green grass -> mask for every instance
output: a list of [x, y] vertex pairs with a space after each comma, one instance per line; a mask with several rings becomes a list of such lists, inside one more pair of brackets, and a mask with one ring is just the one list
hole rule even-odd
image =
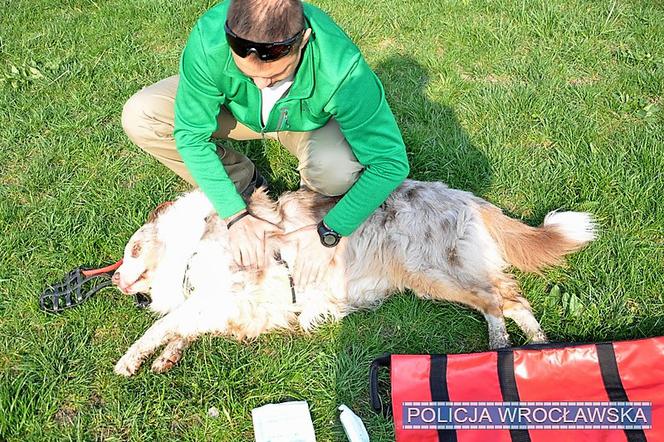
[[[335, 407], [345, 402], [365, 420], [373, 441], [391, 440], [391, 422], [369, 411], [367, 371], [370, 360], [382, 352], [473, 352], [487, 349], [485, 323], [479, 314], [453, 304], [420, 302], [407, 295], [395, 298], [376, 311], [354, 314], [339, 324], [327, 324], [310, 336], [274, 333], [243, 345], [224, 338], [203, 338], [188, 350], [181, 364], [164, 376], [144, 370], [131, 380], [114, 376], [111, 366], [154, 319], [116, 292], [108, 289], [80, 308], [55, 317], [39, 312], [36, 301], [42, 288], [76, 265], [109, 263], [120, 257], [125, 242], [154, 206], [186, 189], [182, 182], [128, 141], [118, 122], [123, 103], [135, 90], [176, 72], [179, 54], [191, 25], [213, 1], [3, 0], [0, 4], [0, 352], [0, 440], [202, 440], [243, 441], [252, 439], [250, 408], [290, 397], [309, 401], [319, 441], [345, 441]], [[664, 334], [664, 7], [652, 1], [527, 0], [405, 2], [393, 0], [316, 0], [348, 31], [383, 81], [408, 147], [413, 179], [447, 181], [451, 186], [473, 191], [529, 223], [538, 225], [547, 211], [558, 208], [592, 211], [602, 226], [598, 242], [571, 258], [569, 267], [551, 270], [542, 277], [521, 274], [517, 277], [550, 339], [565, 341], [625, 339]], [[293, 163], [279, 147], [270, 143], [265, 156], [259, 143], [236, 145], [251, 152], [278, 191], [298, 185]], [[217, 419], [206, 416], [212, 405], [222, 411]], [[509, 324], [516, 345], [524, 338]]]

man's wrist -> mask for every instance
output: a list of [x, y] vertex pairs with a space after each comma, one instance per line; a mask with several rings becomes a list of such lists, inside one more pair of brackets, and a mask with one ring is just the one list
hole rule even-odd
[[341, 235], [339, 233], [327, 226], [322, 219], [317, 226], [317, 231], [322, 245], [326, 247], [335, 247], [339, 243], [341, 239]]
[[243, 210], [235, 214], [230, 217], [223, 219], [226, 223], [227, 229], [231, 229], [232, 225], [236, 223], [245, 217], [249, 215], [249, 213], [247, 209], [243, 209]]

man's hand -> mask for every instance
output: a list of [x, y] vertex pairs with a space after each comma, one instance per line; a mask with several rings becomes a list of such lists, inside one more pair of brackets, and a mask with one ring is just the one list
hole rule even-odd
[[[253, 216], [250, 213], [233, 223], [229, 228], [229, 244], [232, 254], [237, 266], [241, 268], [256, 270], [264, 267], [267, 260], [265, 252], [266, 237], [268, 234], [282, 231], [279, 227], [269, 222]], [[228, 223], [243, 214], [239, 213], [224, 220]]]
[[317, 229], [317, 225], [310, 225], [297, 230], [286, 235], [288, 239], [296, 244], [297, 255], [293, 275], [295, 286], [300, 287], [305, 287], [310, 284], [318, 283], [325, 279], [331, 267], [335, 265], [335, 260], [339, 259], [345, 245], [345, 241], [344, 237], [336, 247], [326, 247], [321, 244]]

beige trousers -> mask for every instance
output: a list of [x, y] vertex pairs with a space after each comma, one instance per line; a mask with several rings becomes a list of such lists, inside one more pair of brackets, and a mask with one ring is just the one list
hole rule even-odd
[[[299, 162], [298, 170], [303, 184], [315, 191], [330, 196], [342, 195], [351, 187], [358, 178], [363, 168], [354, 155], [335, 121], [331, 119], [325, 126], [310, 132], [295, 132], [289, 131], [266, 133], [264, 137], [279, 141]], [[185, 166], [176, 148], [173, 132], [174, 128], [174, 103], [178, 84], [179, 76], [172, 76], [140, 90], [127, 101], [122, 111], [122, 125], [129, 138], [138, 146], [150, 154], [190, 184], [195, 185], [193, 178]], [[226, 171], [240, 193], [246, 190], [251, 183], [254, 174], [255, 166], [246, 156], [230, 148], [218, 146], [217, 152]], [[226, 108], [222, 106], [217, 119], [218, 127], [211, 137], [217, 139], [249, 140], [262, 139], [261, 135], [238, 122]]]

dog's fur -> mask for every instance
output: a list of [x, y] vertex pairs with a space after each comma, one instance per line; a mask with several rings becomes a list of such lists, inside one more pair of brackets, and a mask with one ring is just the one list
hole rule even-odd
[[[170, 205], [163, 206], [131, 238], [125, 250], [124, 261], [113, 280], [125, 293], [148, 292], [152, 299], [151, 309], [163, 316], [127, 352], [115, 366], [115, 373], [128, 376], [135, 373], [143, 361], [162, 345], [166, 347], [151, 367], [156, 373], [167, 370], [180, 359], [182, 352], [193, 339], [205, 333], [234, 336], [239, 339], [252, 338], [272, 329], [300, 327], [307, 331], [326, 318], [338, 320], [356, 309], [374, 308], [390, 295], [408, 288], [421, 298], [459, 302], [479, 310], [488, 322], [490, 348], [510, 345], [503, 316], [513, 319], [533, 343], [545, 341], [546, 337], [512, 277], [503, 271], [510, 265], [530, 273], [561, 263], [564, 255], [579, 249], [594, 238], [594, 224], [589, 214], [574, 212], [548, 213], [541, 227], [533, 228], [504, 215], [500, 209], [468, 192], [451, 189], [439, 182], [427, 183], [407, 180], [346, 240], [326, 280], [317, 287], [296, 287], [296, 303], [292, 302], [288, 267], [273, 259], [260, 273], [236, 270], [228, 245], [229, 230], [216, 214], [207, 198], [198, 190], [185, 194]], [[304, 189], [286, 193], [275, 202], [260, 188], [249, 199], [249, 209], [254, 215], [274, 223], [287, 232], [318, 222], [337, 200]], [[296, 248], [286, 235], [270, 239], [269, 243], [293, 269]]]

